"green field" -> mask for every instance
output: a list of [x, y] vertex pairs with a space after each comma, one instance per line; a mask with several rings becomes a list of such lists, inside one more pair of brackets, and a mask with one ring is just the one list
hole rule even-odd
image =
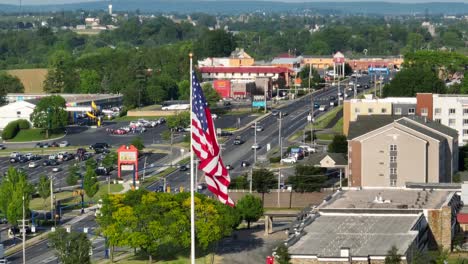
[[[335, 108], [323, 115], [316, 119], [314, 125], [314, 129], [324, 129], [333, 119], [337, 114], [340, 111], [342, 111], [343, 107], [341, 106]], [[310, 126], [308, 126], [308, 129], [310, 129]]]
[[[66, 191], [62, 192], [54, 193], [56, 199], [61, 200], [68, 199], [65, 204], [69, 204], [80, 203], [81, 199], [80, 195], [74, 196], [72, 191]], [[50, 210], [50, 196], [45, 201], [45, 208], [44, 205], [44, 199], [40, 198], [35, 198], [31, 200], [30, 205], [30, 210]], [[95, 201], [99, 200], [102, 196], [108, 194], [108, 187], [107, 183], [101, 183], [98, 193], [94, 196], [92, 200]], [[110, 189], [111, 193], [117, 193], [123, 190], [123, 186], [120, 184], [110, 184]], [[85, 202], [91, 201], [91, 199], [85, 195]]]
[[[23, 129], [18, 132], [18, 133], [13, 139], [6, 141], [9, 142], [25, 142], [36, 141], [47, 140], [47, 138], [45, 138], [45, 132], [41, 129]], [[60, 138], [60, 137], [64, 136], [64, 133], [59, 133], [57, 134], [50, 134], [48, 139]]]

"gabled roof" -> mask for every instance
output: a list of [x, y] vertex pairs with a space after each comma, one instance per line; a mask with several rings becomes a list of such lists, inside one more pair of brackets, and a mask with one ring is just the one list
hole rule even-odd
[[360, 115], [356, 121], [350, 123], [348, 135], [348, 139], [350, 140], [363, 135], [377, 129], [387, 125], [391, 123], [396, 120], [401, 118], [401, 116], [387, 115], [376, 115], [366, 116]]
[[344, 153], [321, 153], [323, 154], [314, 155], [310, 157], [309, 162], [310, 163], [315, 166], [319, 166], [321, 165], [321, 161], [328, 156], [329, 157], [335, 162], [335, 166], [344, 166], [348, 164], [346, 156]]
[[446, 139], [447, 138], [437, 133], [432, 131], [426, 127], [425, 126], [421, 126], [412, 122], [407, 118], [403, 118], [396, 121], [397, 123], [409, 128], [413, 130], [423, 134], [427, 136], [437, 140], [440, 142], [444, 142]]
[[429, 121], [419, 116], [409, 116], [405, 118], [407, 118], [414, 121], [419, 123], [446, 135], [448, 135], [452, 137], [453, 138], [458, 138], [458, 131], [442, 124], [438, 122]]

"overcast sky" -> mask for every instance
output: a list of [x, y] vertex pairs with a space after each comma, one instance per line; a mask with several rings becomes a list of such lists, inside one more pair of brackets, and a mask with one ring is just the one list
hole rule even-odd
[[[468, 0], [328, 0], [328, 2], [350, 2], [373, 1], [390, 2], [411, 3], [415, 3], [438, 2], [467, 2]], [[22, 4], [25, 5], [49, 4], [75, 3], [78, 2], [94, 2], [100, 0], [22, 0]], [[327, 2], [327, 0], [268, 0], [270, 1], [293, 2]], [[19, 4], [19, 0], [0, 0], [0, 4]], [[211, 1], [217, 1], [215, 0], [208, 0]]]

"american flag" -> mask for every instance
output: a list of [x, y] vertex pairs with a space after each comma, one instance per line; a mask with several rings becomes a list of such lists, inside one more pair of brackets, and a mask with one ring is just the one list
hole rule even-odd
[[194, 72], [192, 72], [192, 115], [191, 124], [192, 148], [194, 152], [200, 160], [199, 165], [199, 169], [205, 173], [205, 179], [209, 190], [224, 204], [234, 206], [233, 202], [228, 195], [228, 187], [230, 183], [230, 178], [227, 170], [224, 165], [220, 156], [220, 149], [217, 141], [214, 124], [208, 104], [204, 96], [200, 85]]

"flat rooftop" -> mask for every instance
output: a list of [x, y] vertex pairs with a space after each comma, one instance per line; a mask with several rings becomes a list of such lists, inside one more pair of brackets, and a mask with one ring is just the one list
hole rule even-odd
[[410, 231], [421, 216], [417, 215], [393, 216], [370, 216], [348, 215], [321, 215], [310, 224], [304, 228], [305, 235], [294, 244], [288, 250], [291, 255], [302, 255], [322, 257], [340, 257], [340, 249], [344, 247], [349, 248], [351, 256], [385, 256], [390, 248], [395, 244], [398, 248], [399, 254], [404, 255], [414, 239], [417, 237], [417, 231]]
[[[94, 101], [114, 99], [121, 97], [123, 95], [115, 94], [53, 94], [55, 95], [60, 95], [65, 99], [67, 103], [80, 103]], [[52, 94], [28, 94], [12, 93], [8, 93], [7, 96], [7, 101], [12, 102], [26, 100], [38, 100], [44, 97], [52, 95]]]
[[449, 197], [454, 194], [454, 191], [444, 190], [426, 190], [424, 191], [420, 189], [364, 189], [362, 190], [345, 190], [336, 195], [324, 205], [320, 208], [329, 209], [439, 209], [447, 202]]

